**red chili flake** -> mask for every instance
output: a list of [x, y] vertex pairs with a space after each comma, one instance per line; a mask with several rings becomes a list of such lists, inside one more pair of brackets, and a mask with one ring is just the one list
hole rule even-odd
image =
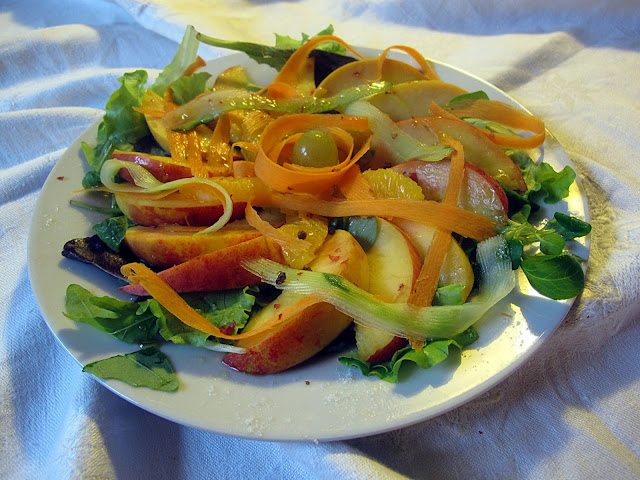
[[393, 133], [391, 136], [392, 140], [393, 140], [397, 139], [398, 135], [397, 133]]
[[299, 272], [298, 271], [297, 276], [301, 276], [303, 273], [304, 272]]
[[279, 321], [281, 319], [283, 314], [281, 313], [279, 313], [278, 318]]
[[356, 71], [353, 75], [357, 77], [360, 77], [361, 73], [362, 72]]
[[416, 182], [418, 181], [418, 177], [416, 172], [412, 172], [409, 176], [410, 179]]
[[293, 188], [289, 186], [287, 186], [287, 189], [291, 191], [293, 190]]
[[298, 239], [299, 239], [303, 240], [307, 238], [307, 232], [306, 232], [302, 230], [300, 231], [299, 231], [297, 235]]
[[236, 322], [235, 321], [231, 323], [221, 326], [220, 329], [221, 332], [226, 335], [230, 335], [233, 334], [236, 326]]
[[342, 262], [341, 261], [341, 265], [346, 263], [350, 260], [348, 258], [346, 259]]
[[62, 176], [58, 176], [57, 178], [56, 176], [57, 180], [62, 180], [66, 177]]
[[274, 305], [274, 309], [279, 309], [281, 305], [282, 304], [277, 303], [275, 304]]
[[479, 434], [483, 434], [483, 431], [478, 431]]
[[305, 383], [306, 385], [310, 385], [310, 381], [305, 381]]
[[402, 290], [404, 287], [405, 286], [404, 283], [401, 283], [398, 288], [398, 291]]
[[336, 262], [339, 260], [340, 260], [340, 256], [336, 255], [337, 256], [331, 255], [329, 255], [329, 259], [333, 262], [335, 263]]

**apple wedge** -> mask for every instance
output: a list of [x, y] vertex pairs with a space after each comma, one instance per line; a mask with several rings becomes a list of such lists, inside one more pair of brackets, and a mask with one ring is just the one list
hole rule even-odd
[[431, 115], [430, 107], [431, 101], [444, 108], [450, 100], [467, 92], [458, 86], [441, 81], [431, 80], [420, 80], [394, 86], [391, 92], [374, 96], [368, 101], [374, 106], [385, 113], [395, 122], [413, 118], [423, 117]]
[[[263, 236], [259, 237], [206, 254], [199, 256], [180, 264], [162, 271], [157, 275], [172, 288], [179, 293], [205, 291], [214, 291], [238, 288], [259, 283], [260, 279], [243, 268], [240, 263], [245, 260], [263, 257], [283, 264], [284, 259], [281, 249], [273, 240]], [[132, 295], [143, 296], [149, 295], [141, 285], [129, 285], [119, 289]]]
[[[122, 212], [136, 224], [144, 226], [175, 225], [200, 226], [210, 226], [221, 216], [224, 210], [219, 198], [210, 189], [197, 184], [181, 186], [179, 191], [174, 192], [162, 198], [140, 194], [129, 194], [119, 193], [115, 194], [115, 199]], [[233, 201], [232, 220], [243, 218], [246, 202], [250, 199], [259, 198], [269, 193], [269, 188], [257, 177], [214, 177], [210, 179], [217, 183], [228, 192]]]
[[[419, 254], [411, 241], [397, 226], [386, 220], [378, 218], [378, 235], [374, 244], [367, 253], [369, 265], [369, 292], [388, 302], [399, 303], [407, 302], [414, 283], [418, 277], [422, 264]], [[372, 362], [383, 362], [389, 360], [394, 352], [406, 344], [406, 339], [400, 338], [386, 332], [362, 325], [356, 325], [356, 342], [359, 354], [362, 360]]]
[[[330, 304], [319, 301], [301, 310], [295, 308], [295, 304], [305, 297], [285, 290], [275, 301], [266, 306], [251, 319], [245, 328], [245, 332], [257, 328], [275, 315], [292, 315], [272, 329], [258, 336], [238, 341], [237, 346], [248, 349], [247, 353], [228, 353], [223, 360], [225, 364], [241, 372], [253, 374], [267, 374], [280, 372], [298, 364], [319, 352], [338, 336], [353, 321], [350, 317], [338, 311]], [[337, 230], [323, 245], [309, 266], [314, 271], [337, 274], [364, 288], [368, 286], [369, 270], [367, 257], [357, 241], [345, 230]]]
[[158, 267], [167, 268], [180, 264], [199, 256], [209, 253], [259, 237], [262, 234], [242, 220], [230, 223], [213, 234], [207, 235], [195, 235], [205, 227], [175, 226], [168, 226], [150, 227], [136, 226], [128, 229], [124, 239], [125, 243], [136, 256], [147, 263]]
[[410, 65], [404, 62], [388, 58], [385, 59], [380, 74], [378, 72], [378, 58], [362, 60], [349, 63], [335, 70], [320, 83], [316, 91], [316, 96], [329, 97], [336, 95], [345, 89], [368, 84], [374, 81], [386, 81], [396, 85], [412, 81], [420, 80], [424, 80], [424, 74]]
[[424, 137], [433, 138], [434, 133], [438, 135], [444, 135], [459, 141], [463, 146], [466, 161], [474, 164], [501, 184], [513, 190], [526, 191], [527, 187], [520, 170], [505, 152], [477, 128], [459, 119], [438, 117], [432, 116], [406, 120], [397, 123], [398, 127], [418, 140], [425, 142]]
[[[474, 164], [465, 162], [464, 178], [458, 204], [462, 208], [484, 216], [499, 225], [507, 221], [508, 199], [503, 189], [495, 180]], [[450, 160], [444, 160], [437, 162], [426, 162], [415, 160], [392, 167], [393, 170], [411, 178], [422, 188], [426, 200], [442, 201], [447, 187], [450, 168], [451, 164]]]

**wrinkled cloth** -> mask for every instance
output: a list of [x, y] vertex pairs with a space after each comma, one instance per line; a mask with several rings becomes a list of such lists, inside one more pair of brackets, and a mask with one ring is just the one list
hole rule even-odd
[[[111, 0], [46, 2], [5, 0], [0, 7], [0, 304], [0, 478], [406, 478], [640, 478], [640, 241], [640, 126], [640, 82], [640, 7], [633, 1], [588, 1], [424, 2], [404, 0], [330, 2], [325, 0], [211, 2], [203, 0]], [[351, 44], [382, 48], [396, 44], [412, 45], [427, 56], [456, 66], [498, 86], [543, 119], [570, 156], [587, 197], [593, 227], [586, 288], [556, 332], [530, 360], [502, 383], [470, 402], [436, 418], [392, 432], [341, 442], [274, 443], [239, 439], [208, 433], [159, 418], [119, 398], [83, 372], [46, 326], [29, 283], [26, 248], [31, 217], [38, 194], [49, 172], [75, 138], [102, 116], [102, 109], [122, 73], [138, 67], [161, 69], [170, 61], [187, 24], [219, 38], [271, 43], [275, 32], [296, 36], [302, 31], [313, 34], [330, 24]], [[223, 50], [203, 46], [199, 54], [208, 59], [226, 54]]]

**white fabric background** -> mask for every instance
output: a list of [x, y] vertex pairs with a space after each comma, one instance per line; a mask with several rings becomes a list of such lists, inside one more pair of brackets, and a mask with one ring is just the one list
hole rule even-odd
[[[0, 3], [0, 434], [0, 478], [640, 478], [640, 241], [640, 127], [640, 8], [635, 1], [470, 1], [354, 0], [340, 3], [327, 0], [210, 2], [205, 0], [22, 1], [4, 0]], [[85, 375], [49, 331], [36, 305], [27, 274], [26, 245], [31, 212], [45, 177], [70, 143], [98, 117], [120, 74], [136, 67], [161, 68], [170, 60], [187, 23], [220, 38], [272, 43], [274, 32], [297, 36], [301, 30], [312, 34], [333, 22], [337, 33], [352, 44], [379, 47], [408, 43], [429, 56], [465, 69], [497, 85], [542, 117], [572, 158], [587, 193], [593, 226], [591, 256], [586, 289], [565, 321], [533, 359], [505, 381], [477, 399], [449, 413], [409, 428], [358, 440], [320, 444], [247, 441], [210, 434], [163, 420], [122, 400]], [[223, 55], [224, 51], [202, 48], [203, 58]]]

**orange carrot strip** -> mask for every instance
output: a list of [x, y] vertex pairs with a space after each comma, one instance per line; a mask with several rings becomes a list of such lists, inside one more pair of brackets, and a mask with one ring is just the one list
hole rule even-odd
[[355, 215], [403, 218], [436, 227], [446, 229], [477, 241], [488, 239], [496, 234], [495, 224], [485, 217], [452, 205], [447, 205], [439, 202], [422, 200], [388, 199], [341, 201], [330, 201], [320, 200], [317, 196], [274, 193], [261, 200], [261, 206], [271, 206], [315, 214], [327, 217], [341, 217]]
[[377, 77], [379, 80], [382, 76], [382, 70], [384, 61], [392, 49], [395, 49], [403, 51], [411, 56], [418, 64], [422, 70], [422, 72], [427, 80], [439, 80], [438, 76], [432, 68], [428, 61], [425, 59], [423, 55], [416, 50], [410, 47], [402, 45], [389, 46], [378, 58], [377, 71]]
[[292, 98], [299, 97], [300, 95], [296, 88], [289, 84], [282, 82], [274, 82], [265, 87], [256, 93], [260, 95], [263, 95], [267, 98], [275, 100], [280, 99]]
[[206, 63], [199, 55], [196, 60], [186, 69], [183, 75], [186, 76], [190, 76], [202, 67], [206, 66]]
[[296, 50], [287, 61], [275, 78], [273, 83], [282, 83], [290, 85], [296, 85], [298, 81], [298, 77], [301, 71], [304, 66], [309, 55], [318, 45], [328, 42], [335, 42], [343, 46], [360, 58], [365, 58], [343, 40], [338, 37], [329, 35], [315, 37], [310, 39]]
[[[409, 298], [408, 303], [420, 306], [427, 306], [431, 304], [437, 288], [439, 276], [452, 238], [450, 229], [439, 228], [435, 233], [432, 241], [426, 253], [420, 273]], [[464, 177], [464, 152], [460, 142], [445, 137], [442, 142], [453, 147], [455, 151], [452, 155], [448, 183], [443, 200], [444, 204], [453, 206], [457, 205]]]
[[155, 273], [145, 266], [139, 263], [130, 263], [121, 268], [122, 274], [126, 276], [132, 285], [142, 285], [148, 293], [170, 312], [187, 325], [191, 327], [219, 338], [230, 340], [239, 340], [255, 336], [273, 328], [287, 319], [295, 312], [301, 311], [318, 302], [317, 298], [310, 296], [304, 297], [299, 301], [283, 310], [259, 327], [248, 332], [234, 335], [225, 334], [209, 322], [191, 307], [165, 282]]
[[243, 160], [237, 160], [232, 163], [233, 171], [233, 175], [235, 178], [246, 177], [255, 177], [255, 168], [254, 163], [249, 161]]
[[[368, 119], [338, 114], [332, 115], [294, 114], [280, 117], [269, 124], [263, 132], [259, 144], [259, 149], [255, 161], [255, 174], [273, 189], [284, 192], [290, 191], [319, 194], [338, 183], [347, 170], [360, 159], [369, 148], [369, 138], [362, 146], [358, 152], [354, 155], [349, 154], [341, 163], [333, 167], [316, 168], [304, 167], [289, 164], [284, 166], [279, 158], [283, 150], [289, 143], [287, 139], [296, 134], [316, 128], [323, 128], [330, 132], [339, 145], [348, 146], [350, 152], [354, 141], [346, 131], [366, 132], [368, 128]], [[331, 127], [337, 127], [343, 132], [339, 133]]]
[[511, 128], [525, 131], [533, 134], [532, 136], [524, 137], [499, 133], [484, 129], [480, 129], [498, 145], [511, 148], [536, 148], [544, 142], [545, 136], [545, 125], [540, 119], [520, 109], [499, 101], [478, 99], [472, 102], [465, 102], [452, 107], [448, 110], [459, 118], [479, 118], [499, 123]]

